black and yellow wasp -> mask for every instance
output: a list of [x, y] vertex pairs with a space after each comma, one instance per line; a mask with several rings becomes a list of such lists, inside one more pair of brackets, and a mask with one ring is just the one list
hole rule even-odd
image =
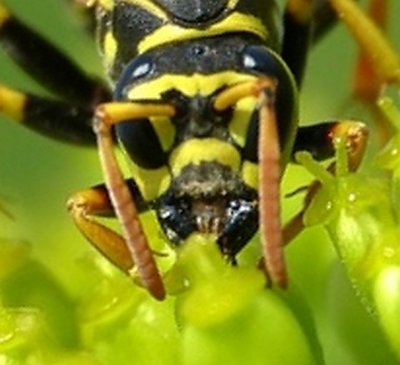
[[[285, 167], [298, 150], [310, 151], [317, 160], [332, 157], [334, 153], [333, 139], [340, 136], [347, 140], [351, 164], [355, 168], [359, 163], [365, 143], [366, 129], [361, 123], [350, 121], [332, 121], [310, 127], [298, 128], [297, 96], [309, 46], [327, 30], [335, 16], [329, 1], [288, 0], [283, 15], [274, 0], [85, 0], [96, 20], [98, 45], [110, 80], [110, 86], [87, 75], [65, 56], [21, 22], [0, 1], [0, 41], [11, 57], [46, 88], [58, 96], [58, 100], [31, 95], [0, 85], [0, 110], [25, 126], [62, 141], [97, 146], [106, 183], [76, 193], [69, 199], [68, 208], [78, 228], [99, 251], [127, 274], [137, 271], [142, 284], [157, 300], [165, 297], [164, 285], [138, 217], [141, 211], [154, 210], [166, 238], [174, 245], [180, 245], [194, 233], [208, 235], [214, 238], [226, 259], [235, 264], [235, 257], [259, 229], [264, 253], [265, 270], [272, 284], [286, 287], [286, 275], [282, 249], [285, 242], [301, 228], [301, 212], [285, 231], [281, 229], [279, 195], [280, 180]], [[130, 162], [132, 177], [127, 179], [121, 173], [113, 149], [117, 140]], [[122, 226], [122, 236], [92, 218], [105, 215], [116, 215]]]

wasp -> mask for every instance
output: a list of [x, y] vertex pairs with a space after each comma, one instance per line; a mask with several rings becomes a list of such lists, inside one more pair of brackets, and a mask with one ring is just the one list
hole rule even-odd
[[[235, 264], [237, 255], [259, 230], [263, 249], [262, 265], [271, 284], [284, 287], [288, 284], [282, 247], [302, 228], [302, 210], [287, 227], [282, 228], [280, 220], [280, 181], [287, 165], [298, 151], [309, 151], [318, 161], [333, 157], [335, 138], [345, 138], [351, 167], [355, 169], [359, 165], [365, 147], [367, 130], [361, 122], [349, 120], [332, 120], [305, 127], [299, 127], [298, 97], [309, 47], [324, 34], [336, 17], [330, 1], [288, 0], [282, 13], [276, 1], [242, 0], [83, 0], [95, 20], [98, 47], [108, 78], [108, 82], [87, 75], [59, 50], [19, 20], [0, 1], [0, 40], [4, 48], [15, 61], [58, 98], [54, 99], [29, 94], [0, 84], [0, 110], [24, 126], [61, 141], [97, 147], [105, 182], [73, 194], [68, 201], [68, 209], [77, 227], [93, 246], [126, 274], [137, 272], [142, 285], [159, 301], [166, 296], [163, 280], [139, 218], [140, 213], [150, 210], [154, 211], [164, 236], [174, 246], [182, 245], [193, 234], [211, 235], [229, 263]], [[128, 160], [131, 176], [123, 175], [115, 154], [116, 144], [122, 149]], [[122, 235], [94, 219], [101, 216], [116, 216], [120, 222]]]

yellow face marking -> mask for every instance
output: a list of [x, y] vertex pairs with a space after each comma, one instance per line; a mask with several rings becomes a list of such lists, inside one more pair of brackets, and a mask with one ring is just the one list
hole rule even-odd
[[208, 28], [204, 29], [185, 28], [175, 24], [167, 24], [159, 28], [142, 40], [137, 47], [140, 54], [158, 46], [173, 42], [177, 42], [187, 40], [214, 36], [231, 32], [238, 32], [242, 31], [254, 34], [264, 40], [268, 39], [268, 32], [260, 19], [256, 17], [235, 12], [228, 16], [219, 22], [212, 25]]
[[153, 117], [149, 119], [151, 123], [156, 132], [161, 144], [163, 150], [166, 151], [172, 146], [174, 140], [175, 132], [175, 127], [171, 122], [170, 118], [160, 117]]
[[239, 171], [241, 160], [239, 151], [232, 145], [224, 141], [213, 138], [194, 139], [194, 138], [180, 144], [170, 155], [170, 163], [172, 174], [173, 176], [177, 176], [181, 173], [182, 169], [190, 164], [198, 165], [202, 162], [217, 162], [230, 168], [234, 171]]
[[244, 74], [240, 74], [233, 71], [225, 71], [209, 75], [195, 74], [186, 76], [184, 75], [179, 75], [167, 74], [158, 78], [136, 86], [129, 91], [128, 96], [128, 100], [153, 99], [160, 99], [162, 93], [168, 90], [175, 89], [179, 90], [181, 93], [189, 97], [200, 95], [207, 96], [212, 94], [217, 90], [225, 85], [228, 86], [236, 83], [255, 80], [255, 76]]
[[229, 124], [229, 130], [230, 134], [237, 144], [242, 147], [245, 145], [249, 124], [250, 119], [253, 113], [256, 108], [257, 100], [255, 97], [247, 97], [239, 100], [236, 104], [231, 120]]
[[156, 169], [146, 169], [142, 168], [137, 165], [131, 160], [127, 158], [132, 175], [145, 201], [150, 201], [155, 199], [161, 195], [167, 190], [170, 185], [171, 178], [168, 170], [166, 166]]
[[[244, 74], [240, 74], [233, 71], [224, 71], [224, 72], [207, 75], [196, 74], [187, 76], [183, 75], [173, 75], [167, 74], [158, 78], [136, 86], [129, 91], [128, 95], [128, 99], [133, 101], [143, 99], [152, 100], [150, 99], [158, 100], [162, 98], [161, 94], [168, 90], [174, 89], [178, 90], [184, 95], [188, 97], [192, 97], [196, 95], [202, 95], [206, 97], [225, 85], [228, 86], [232, 84], [254, 80], [255, 76]], [[237, 103], [233, 117], [232, 124], [229, 128], [235, 141], [241, 145], [244, 145], [248, 125], [249, 117], [255, 105], [255, 98], [244, 98]], [[151, 118], [150, 120], [161, 142], [162, 147], [165, 152], [171, 147], [175, 133], [174, 127], [168, 118]]]
[[11, 15], [7, 9], [0, 3], [0, 26], [4, 24], [10, 17], [11, 19]]
[[244, 161], [242, 165], [242, 169], [241, 173], [243, 181], [249, 186], [257, 190], [258, 189], [259, 181], [259, 167], [257, 163], [255, 163], [248, 161]]
[[11, 118], [16, 121], [22, 121], [24, 114], [24, 108], [26, 101], [26, 96], [22, 93], [6, 87], [1, 85], [0, 86], [0, 112], [5, 114]]

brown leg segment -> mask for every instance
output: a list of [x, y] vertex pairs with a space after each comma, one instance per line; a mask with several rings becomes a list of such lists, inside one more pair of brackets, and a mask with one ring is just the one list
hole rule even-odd
[[[260, 225], [261, 237], [264, 253], [264, 264], [270, 280], [281, 287], [286, 287], [286, 275], [283, 254], [283, 246], [292, 240], [304, 229], [303, 216], [310, 202], [319, 188], [319, 182], [312, 182], [307, 191], [304, 207], [282, 230], [280, 225], [279, 196], [280, 170], [279, 142], [276, 130], [276, 120], [274, 103], [275, 85], [271, 79], [261, 79], [255, 82], [249, 82], [234, 86], [221, 93], [215, 100], [214, 109], [223, 110], [236, 103], [239, 99], [249, 95], [261, 95], [260, 104], [259, 160], [260, 170], [260, 185], [259, 189], [260, 211]], [[296, 152], [305, 150], [311, 152], [315, 159], [322, 160], [334, 157], [335, 153], [335, 146], [338, 139], [344, 139], [348, 152], [349, 170], [353, 171], [357, 169], [361, 162], [366, 146], [368, 131], [365, 125], [357, 121], [344, 120], [331, 122], [300, 128], [294, 145], [293, 156]], [[335, 170], [335, 163], [329, 169]]]
[[110, 199], [116, 215], [121, 224], [129, 255], [136, 265], [135, 267], [143, 285], [156, 299], [161, 300], [165, 298], [165, 289], [159, 272], [156, 265], [153, 254], [148, 243], [139, 220], [137, 207], [133, 201], [128, 187], [124, 180], [114, 153], [113, 139], [111, 131], [112, 125], [121, 121], [159, 115], [164, 116], [173, 116], [176, 110], [170, 105], [151, 103], [135, 103], [131, 102], [121, 103], [114, 102], [100, 105], [97, 109], [96, 118], [94, 126], [98, 144], [99, 154], [107, 189], [110, 195]]
[[113, 211], [107, 190], [104, 185], [102, 185], [75, 193], [67, 202], [67, 208], [80, 232], [88, 239], [91, 244], [116, 266], [124, 272], [128, 274], [134, 268], [134, 263], [124, 240], [121, 236], [107, 227], [95, 221], [92, 216], [105, 216], [114, 215]]
[[265, 268], [272, 283], [277, 285], [282, 288], [287, 287], [287, 277], [283, 251], [283, 243], [280, 212], [280, 200], [281, 160], [277, 121], [275, 107], [276, 83], [267, 79], [262, 86], [260, 97], [260, 122], [258, 155], [259, 165], [259, 198], [260, 232], [263, 249]]
[[283, 252], [281, 223], [280, 220], [280, 196], [279, 191], [281, 175], [281, 171], [280, 148], [277, 127], [277, 122], [275, 110], [276, 83], [272, 78], [262, 77], [257, 80], [235, 85], [220, 93], [216, 98], [214, 102], [214, 108], [218, 111], [222, 111], [233, 105], [239, 100], [244, 97], [252, 95], [259, 98], [260, 108], [260, 127], [258, 144], [259, 176], [259, 215], [261, 239], [263, 250], [263, 265], [269, 279], [274, 284], [284, 288], [287, 284], [287, 280]]

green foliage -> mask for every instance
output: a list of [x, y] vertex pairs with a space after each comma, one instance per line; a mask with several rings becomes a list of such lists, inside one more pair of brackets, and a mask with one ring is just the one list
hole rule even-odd
[[344, 142], [337, 140], [337, 172], [335, 176], [329, 173], [306, 153], [299, 153], [297, 159], [323, 184], [311, 204], [305, 217], [305, 225], [323, 224], [327, 229], [339, 255], [342, 260], [354, 288], [363, 300], [366, 307], [376, 318], [398, 356], [400, 357], [400, 335], [399, 331], [400, 305], [399, 299], [400, 285], [400, 229], [398, 219], [400, 213], [397, 203], [399, 199], [398, 190], [400, 135], [400, 112], [390, 98], [380, 99], [380, 107], [393, 126], [398, 130], [377, 158], [377, 164], [391, 172], [389, 177], [373, 177], [364, 174], [348, 172]]
[[265, 278], [257, 268], [233, 268], [223, 260], [214, 242], [195, 236], [190, 239], [180, 255], [177, 263], [168, 275], [167, 284], [176, 287], [175, 282], [184, 282], [186, 287], [182, 292], [161, 303], [154, 300], [144, 291], [106, 265], [86, 260], [81, 294], [73, 301], [55, 281], [50, 273], [28, 257], [19, 243], [2, 242], [2, 258], [9, 263], [9, 269], [3, 272], [0, 281], [2, 305], [0, 323], [0, 351], [6, 364], [107, 364], [124, 365], [134, 359], [135, 364], [181, 364], [186, 365], [227, 363], [232, 364], [264, 364], [267, 358], [270, 364], [290, 365], [299, 364], [322, 364], [322, 358], [310, 314], [300, 307], [301, 297], [294, 299], [292, 293], [284, 294], [265, 289]]

